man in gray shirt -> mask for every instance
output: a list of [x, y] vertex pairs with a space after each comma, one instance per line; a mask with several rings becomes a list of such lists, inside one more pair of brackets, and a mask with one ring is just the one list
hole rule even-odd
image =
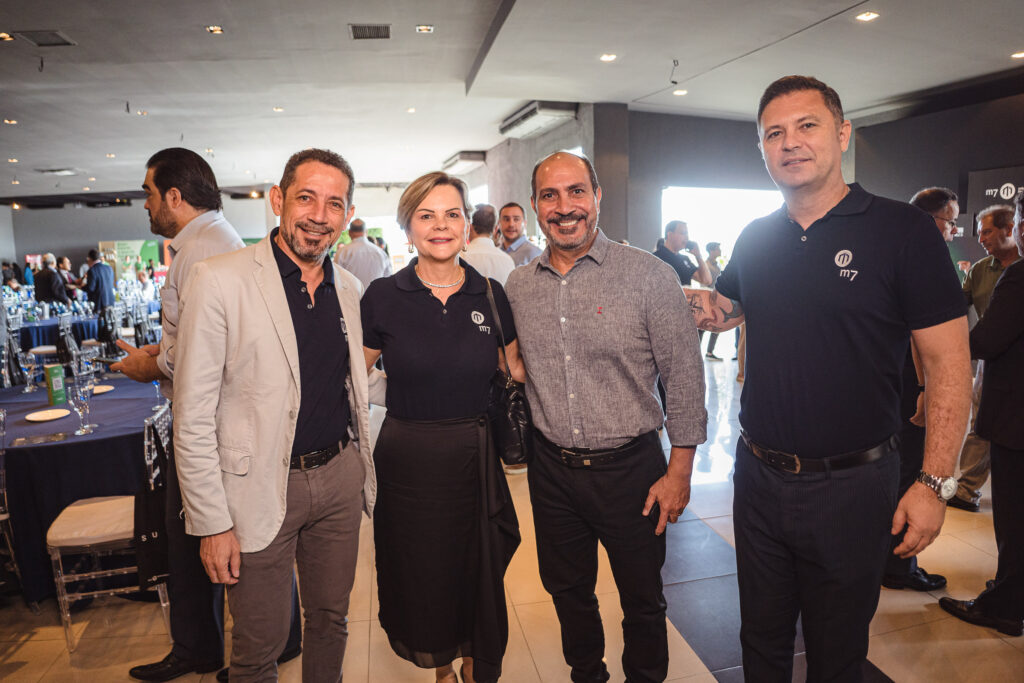
[[[688, 502], [695, 446], [706, 439], [703, 369], [694, 326], [673, 268], [650, 254], [613, 243], [597, 227], [601, 189], [589, 159], [563, 151], [542, 160], [534, 169], [532, 203], [549, 247], [533, 262], [512, 272], [506, 288], [513, 310], [527, 375], [527, 390], [537, 432], [537, 454], [528, 472], [542, 582], [552, 597], [561, 624], [563, 652], [574, 682], [608, 681], [602, 626], [595, 594], [598, 541], [606, 548], [625, 612], [623, 669], [628, 681], [664, 681], [668, 660], [664, 597], [660, 573], [665, 557], [665, 526], [676, 522]], [[672, 446], [668, 464], [657, 432], [664, 423], [656, 386], [659, 375], [666, 388], [667, 430]]]

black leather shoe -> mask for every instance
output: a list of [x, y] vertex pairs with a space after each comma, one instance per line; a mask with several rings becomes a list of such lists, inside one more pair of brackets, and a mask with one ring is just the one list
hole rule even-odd
[[155, 682], [169, 681], [189, 673], [207, 673], [216, 671], [222, 667], [221, 662], [213, 662], [199, 663], [187, 661], [177, 656], [172, 652], [159, 662], [134, 667], [129, 671], [129, 675], [137, 680]]
[[[301, 646], [300, 646], [292, 650], [285, 651], [277, 660], [278, 665], [285, 663], [299, 656], [302, 651]], [[218, 683], [228, 683], [229, 679], [229, 668], [225, 667], [219, 671], [216, 676]]]
[[1020, 619], [1003, 618], [985, 614], [976, 605], [974, 600], [958, 600], [948, 597], [944, 597], [939, 600], [940, 607], [957, 618], [976, 625], [993, 628], [1006, 635], [1013, 636], [1019, 636], [1024, 635], [1024, 622]]
[[919, 566], [914, 572], [902, 575], [888, 574], [883, 577], [882, 584], [884, 587], [892, 589], [902, 589], [906, 588], [918, 591], [929, 591], [941, 589], [946, 586], [947, 581], [944, 576], [928, 573]]
[[966, 501], [961, 498], [955, 496], [946, 502], [948, 506], [969, 512], [980, 512], [980, 504], [975, 502]]

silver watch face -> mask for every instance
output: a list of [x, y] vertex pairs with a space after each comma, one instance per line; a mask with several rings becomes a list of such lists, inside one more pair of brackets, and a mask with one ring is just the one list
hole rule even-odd
[[940, 485], [939, 494], [942, 499], [946, 501], [950, 500], [955, 495], [957, 488], [957, 481], [952, 477], [948, 477], [940, 480]]

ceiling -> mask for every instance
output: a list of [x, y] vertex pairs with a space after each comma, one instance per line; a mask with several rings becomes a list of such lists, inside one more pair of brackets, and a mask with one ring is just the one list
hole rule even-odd
[[[815, 74], [838, 89], [849, 114], [863, 116], [897, 108], [916, 93], [1021, 67], [1009, 54], [1024, 50], [1024, 3], [1019, 0], [880, 0], [874, 3], [845, 0], [630, 0], [373, 0], [178, 0], [174, 2], [31, 0], [5, 0], [0, 7], [0, 32], [57, 29], [77, 44], [69, 47], [36, 47], [22, 38], [0, 43], [0, 118], [19, 122], [0, 126], [0, 199], [138, 189], [147, 157], [159, 148], [181, 145], [206, 153], [223, 186], [261, 185], [277, 179], [290, 153], [314, 145], [338, 150], [352, 163], [359, 183], [402, 183], [435, 168], [458, 150], [489, 149], [502, 140], [497, 128], [502, 119], [529, 100], [628, 103], [633, 110], [752, 119], [760, 92], [774, 78], [789, 73]], [[352, 40], [347, 26], [360, 23], [391, 24], [391, 40]], [[77, 175], [54, 177], [36, 170], [71, 168]], [[874, 22], [859, 22], [854, 16], [869, 9], [881, 15]], [[436, 27], [431, 35], [414, 32], [420, 23]], [[223, 35], [207, 33], [206, 25], [222, 25]], [[599, 61], [601, 53], [617, 54], [614, 62]]]

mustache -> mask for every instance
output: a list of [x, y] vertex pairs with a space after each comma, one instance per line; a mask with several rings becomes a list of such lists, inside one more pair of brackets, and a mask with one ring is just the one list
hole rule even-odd
[[547, 220], [547, 223], [556, 225], [560, 222], [570, 220], [578, 221], [587, 219], [587, 215], [579, 212], [574, 212], [566, 215], [557, 215]]
[[329, 233], [330, 231], [327, 223], [320, 223], [307, 219], [295, 221], [295, 226], [304, 230], [312, 232]]

